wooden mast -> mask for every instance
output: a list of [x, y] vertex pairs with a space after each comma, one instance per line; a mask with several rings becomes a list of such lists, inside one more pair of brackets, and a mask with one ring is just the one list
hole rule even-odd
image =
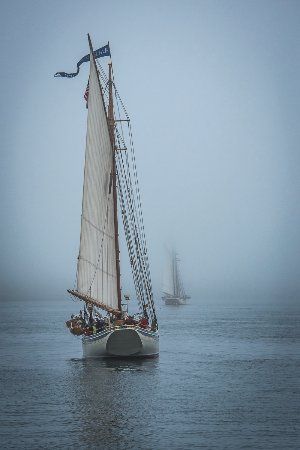
[[[121, 311], [121, 291], [120, 274], [119, 239], [118, 228], [117, 205], [117, 197], [116, 174], [116, 169], [115, 154], [116, 150], [115, 146], [114, 129], [114, 114], [113, 110], [112, 77], [112, 64], [110, 61], [109, 66], [109, 101], [107, 117], [108, 128], [109, 132], [112, 149], [112, 178], [113, 191], [114, 213], [115, 246], [116, 260], [117, 287], [118, 303], [118, 310]], [[105, 104], [101, 85], [99, 77], [98, 70], [97, 71], [97, 76], [104, 108], [105, 110]], [[95, 66], [96, 66], [91, 39], [88, 33], [88, 39], [91, 53], [94, 60]]]
[[109, 65], [109, 93], [108, 116], [108, 123], [109, 131], [113, 154], [112, 176], [113, 188], [114, 214], [115, 245], [116, 257], [117, 288], [118, 298], [118, 308], [121, 312], [121, 292], [120, 273], [119, 240], [118, 227], [117, 204], [117, 191], [116, 168], [116, 152], [115, 139], [114, 128], [115, 124], [114, 120], [113, 99], [113, 92], [112, 69], [112, 61], [107, 65]]

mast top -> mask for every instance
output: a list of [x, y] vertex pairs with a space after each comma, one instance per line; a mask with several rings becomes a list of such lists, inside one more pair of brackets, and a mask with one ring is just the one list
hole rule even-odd
[[88, 40], [90, 51], [93, 52], [93, 48], [91, 38], [88, 32], [87, 37], [88, 35]]

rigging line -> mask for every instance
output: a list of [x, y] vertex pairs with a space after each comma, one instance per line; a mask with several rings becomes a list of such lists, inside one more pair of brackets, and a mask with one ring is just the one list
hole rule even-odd
[[[121, 119], [120, 104], [120, 100], [119, 102], [120, 97], [121, 96], [117, 95], [117, 89], [115, 85], [114, 78], [113, 67], [112, 69], [113, 87], [114, 87], [115, 103], [117, 106], [117, 108], [118, 118]], [[119, 123], [119, 125], [121, 129], [121, 133], [122, 139], [125, 145], [123, 146], [126, 146], [125, 141], [123, 125], [123, 121], [121, 120]], [[129, 115], [128, 115], [125, 110], [126, 122], [130, 121]], [[124, 112], [124, 107], [123, 110]], [[122, 104], [121, 105], [122, 107]]]
[[150, 269], [147, 250], [147, 246], [145, 234], [144, 220], [143, 219], [142, 209], [140, 193], [136, 167], [136, 162], [134, 150], [132, 131], [130, 122], [128, 122], [128, 125], [131, 144], [130, 146], [131, 150], [131, 155], [133, 162], [133, 166], [135, 169], [134, 173], [137, 195], [138, 204], [140, 213], [142, 233], [142, 237], [144, 246], [144, 250], [145, 250], [143, 258], [144, 259], [148, 275], [149, 283], [149, 287], [151, 298], [151, 302], [153, 305], [154, 312], [155, 310], [153, 298], [152, 284], [151, 280]]
[[[137, 245], [138, 238], [135, 231], [135, 226], [131, 215], [129, 202], [127, 197], [129, 197], [126, 194], [126, 201], [128, 205], [127, 209], [129, 209], [129, 214], [130, 220], [129, 224], [130, 240], [130, 244], [132, 248], [132, 250], [131, 254], [134, 258], [133, 264], [134, 262], [134, 268], [136, 265], [136, 260], [137, 262], [139, 257], [138, 253], [138, 249], [136, 249]], [[135, 246], [132, 244], [135, 243]], [[125, 209], [125, 204], [124, 207]]]
[[[125, 181], [126, 185], [126, 189], [128, 196], [129, 200], [128, 202], [130, 209], [131, 217], [133, 221], [134, 224], [133, 233], [136, 239], [137, 238], [140, 242], [139, 236], [138, 232], [137, 234], [136, 223], [136, 218], [135, 209], [133, 204], [131, 195], [129, 194], [132, 194], [132, 187], [130, 182], [130, 178], [128, 176], [125, 171], [125, 168], [123, 167]], [[122, 166], [124, 166], [124, 162], [122, 156], [122, 154], [120, 158], [122, 161]]]
[[[118, 137], [118, 141], [119, 147], [121, 143], [122, 144], [124, 148], [128, 149], [127, 148], [126, 143], [123, 139], [119, 132], [117, 125], [115, 125], [115, 136]], [[120, 146], [119, 148], [121, 148]]]
[[[130, 182], [129, 184], [133, 201], [134, 207], [135, 212], [136, 210], [136, 219], [141, 237], [142, 237], [141, 229], [141, 225], [139, 219], [139, 217], [140, 213], [138, 207], [137, 200], [135, 197], [132, 183], [131, 178], [131, 173], [130, 166], [128, 158], [128, 154], [126, 152], [125, 156], [127, 169], [129, 174]], [[121, 156], [122, 158], [122, 155]]]
[[[131, 201], [129, 202], [131, 211], [131, 215], [134, 222], [132, 226], [134, 231], [133, 232], [135, 241], [137, 245], [137, 260], [139, 264], [141, 274], [143, 279], [141, 282], [143, 283], [148, 303], [150, 300], [151, 308], [153, 305], [153, 296], [151, 286], [151, 279], [149, 279], [147, 271], [145, 265], [146, 267], [145, 261], [143, 256], [145, 252], [141, 247], [141, 243], [139, 234], [136, 227], [137, 220], [137, 216], [132, 212], [137, 209], [133, 205], [131, 198], [130, 199]], [[131, 184], [130, 190], [127, 186], [127, 190], [133, 192]], [[130, 184], [130, 180], [127, 180], [127, 183]], [[153, 316], [155, 313], [153, 310]], [[122, 154], [121, 156], [123, 161]], [[124, 160], [123, 163], [124, 165]]]
[[104, 70], [101, 65], [97, 62], [96, 63], [97, 67], [99, 76], [100, 76], [100, 78], [105, 86], [106, 86], [105, 90], [106, 90], [109, 82], [108, 78]]
[[[126, 226], [126, 230], [127, 244], [128, 248], [131, 267], [132, 272], [136, 291], [137, 296], [140, 306], [145, 304], [143, 293], [144, 288], [143, 287], [143, 283], [142, 285], [141, 280], [138, 268], [136, 263], [137, 259], [134, 250], [134, 246], [132, 246], [132, 242], [131, 238], [129, 241], [128, 236], [129, 226]], [[128, 216], [127, 216], [124, 204], [124, 197], [122, 200], [123, 212], [123, 216], [124, 225], [128, 224]], [[121, 190], [120, 192], [120, 196], [123, 197]]]
[[138, 206], [138, 209], [141, 221], [141, 226], [143, 243], [146, 251], [147, 251], [147, 248], [145, 234], [145, 230], [142, 211], [141, 198], [140, 191], [137, 174], [137, 170], [136, 159], [134, 150], [133, 137], [132, 133], [131, 124], [129, 123], [127, 124], [128, 128], [128, 132], [130, 140], [130, 148], [132, 164], [133, 168], [134, 182], [135, 187]]
[[128, 121], [129, 120], [130, 122], [130, 118], [128, 113], [123, 102], [119, 93], [115, 85], [114, 80], [114, 74], [112, 70], [113, 78], [114, 88], [116, 95], [119, 99], [121, 105], [123, 109], [125, 115]]
[[[131, 181], [130, 170], [127, 164], [125, 166], [124, 162], [123, 157], [122, 155], [118, 155], [118, 160], [121, 161], [122, 167], [123, 165], [124, 175], [126, 179], [126, 185], [129, 195], [131, 195], [130, 199], [132, 204], [132, 196], [133, 192], [132, 185]], [[135, 208], [133, 208], [133, 211], [135, 211]], [[118, 135], [117, 138], [118, 140]], [[126, 166], [126, 170], [125, 168]]]
[[[124, 111], [126, 116], [128, 120], [128, 125], [130, 133], [130, 145], [131, 149], [133, 165], [134, 182], [136, 190], [137, 212], [137, 222], [138, 226], [141, 236], [143, 252], [142, 253], [143, 255], [147, 255], [147, 248], [144, 230], [143, 216], [142, 214], [140, 194], [138, 183], [136, 162], [134, 153], [134, 149], [130, 121], [130, 119], [123, 102], [115, 86], [116, 102], [118, 106], [119, 111], [119, 104], [118, 99], [119, 99]], [[149, 273], [149, 265], [146, 256], [146, 266]], [[152, 290], [151, 281], [150, 277], [150, 291]], [[133, 195], [134, 201], [135, 204], [135, 195]], [[121, 127], [122, 132], [123, 136], [123, 127]], [[120, 110], [119, 115], [120, 117]], [[141, 217], [141, 223], [140, 219]]]
[[[134, 151], [133, 140], [131, 127], [129, 123], [130, 119], [123, 102], [119, 94], [114, 82], [114, 73], [113, 75], [113, 84], [116, 98], [117, 102], [119, 117], [121, 117], [118, 99], [128, 120], [129, 133], [131, 146], [131, 151], [134, 173], [136, 192], [138, 205], [138, 209], [134, 208], [137, 212], [137, 217], [135, 217], [139, 230], [136, 237], [138, 245], [137, 250], [139, 250], [138, 259], [139, 262], [142, 263], [142, 273], [145, 277], [145, 268], [147, 273], [146, 280], [146, 292], [148, 289], [148, 296], [150, 293], [150, 300], [154, 310], [153, 297], [152, 286], [149, 267], [149, 263], [147, 253], [147, 249], [145, 236], [144, 229], [143, 217], [141, 207], [140, 192], [137, 177], [137, 172], [135, 156]], [[124, 139], [123, 126], [121, 122], [121, 132]], [[142, 252], [141, 251], [139, 234], [141, 238]], [[133, 194], [133, 202], [135, 205], [135, 197]], [[130, 181], [130, 188], [132, 188], [132, 185]], [[128, 159], [127, 161], [128, 168], [129, 168]], [[129, 176], [131, 180], [130, 171], [129, 172]], [[141, 218], [141, 225], [139, 219], [139, 218]]]
[[104, 83], [105, 85], [108, 81], [108, 79], [106, 74], [103, 68], [99, 62], [97, 61], [96, 60], [96, 65], [99, 76]]
[[[136, 231], [136, 227], [134, 221], [131, 198], [128, 192], [128, 186], [126, 189], [126, 184], [128, 184], [128, 180], [126, 175], [124, 166], [118, 158], [119, 172], [119, 177], [122, 172], [122, 179], [120, 176], [120, 195], [122, 195], [123, 199], [126, 198], [127, 208], [125, 203], [123, 200], [123, 212], [127, 209], [129, 213], [130, 222], [128, 220], [128, 226], [127, 230], [130, 234], [130, 241], [137, 243], [138, 237]], [[132, 264], [132, 270], [133, 268], [135, 277], [138, 277], [138, 284], [141, 290], [144, 290], [143, 284], [144, 285], [142, 277], [139, 270]], [[135, 262], [139, 260], [139, 255], [137, 249], [136, 252], [131, 251], [129, 256], [134, 257]], [[136, 247], [131, 245], [130, 248], [134, 250]], [[121, 187], [125, 184], [125, 189]], [[126, 192], [124, 197], [123, 192]], [[122, 184], [121, 179], [123, 182]], [[132, 263], [132, 259], [131, 262]]]
[[108, 81], [108, 78], [104, 69], [99, 61], [100, 60], [96, 60], [96, 64], [98, 68], [102, 75], [102, 77], [106, 80], [104, 81]]
[[[140, 197], [140, 193], [139, 192], [136, 188], [138, 206], [137, 211], [137, 219], [136, 221], [138, 225], [140, 236], [141, 234], [142, 246], [142, 255], [148, 254], [147, 253], [147, 249], [146, 245], [145, 236], [143, 232], [144, 230], [143, 221], [141, 224], [139, 218], [139, 216], [143, 217], [142, 216]], [[133, 168], [135, 172], [135, 178], [137, 178], [136, 168], [136, 164], [134, 164]], [[151, 291], [151, 280], [147, 280], [150, 281], [150, 286], [149, 286], [148, 282], [148, 288], [150, 287], [150, 293]], [[123, 129], [123, 127], [122, 126], [121, 131], [124, 137]], [[119, 110], [119, 103], [117, 100], [118, 109]], [[133, 194], [134, 202], [135, 204], [135, 197]], [[143, 266], [145, 266], [144, 263], [144, 256], [143, 259]], [[127, 115], [129, 121], [129, 117], [127, 113]], [[120, 112], [119, 111], [119, 116], [120, 116]], [[123, 104], [124, 110], [125, 108]], [[136, 186], [136, 181], [135, 184]]]
[[[118, 158], [119, 176], [120, 181], [119, 183], [120, 191], [120, 195], [122, 195], [123, 200], [126, 199], [126, 202], [124, 200], [123, 205], [123, 209], [128, 211], [129, 213], [129, 217], [130, 221], [128, 221], [128, 230], [130, 234], [131, 243], [132, 242], [133, 242], [135, 238], [134, 228], [133, 213], [131, 200], [128, 190], [129, 192], [128, 183], [128, 178], [126, 174], [124, 165], [122, 161]], [[120, 175], [121, 173], [122, 177]], [[127, 208], [126, 205], [127, 202]]]
[[[122, 108], [123, 106], [123, 111], [124, 111], [127, 118], [127, 122], [130, 121], [129, 115], [128, 114], [122, 101], [115, 85], [114, 78], [113, 68], [112, 67], [113, 84], [116, 102], [115, 102], [117, 105], [118, 117], [121, 118], [120, 105], [119, 103], [121, 103]], [[121, 134], [122, 140], [124, 144], [124, 147], [128, 147], [127, 146], [125, 142], [124, 132], [123, 128], [122, 121], [120, 122]], [[116, 128], [116, 132], [119, 133], [118, 130], [117, 126]], [[130, 170], [128, 166], [129, 175], [130, 174]]]
[[[137, 297], [140, 308], [142, 311], [142, 304], [144, 303], [142, 300], [143, 296], [142, 295], [142, 288], [139, 282], [138, 274], [135, 268], [135, 259], [134, 248], [132, 245], [132, 241], [129, 236], [130, 232], [130, 230], [128, 220], [128, 216], [126, 212], [125, 206], [125, 202], [122, 190], [120, 190], [119, 193], [120, 202], [122, 205], [122, 216], [125, 232], [128, 250], [131, 268], [135, 287]], [[118, 176], [120, 176], [119, 173]]]
[[104, 97], [108, 100], [108, 80], [106, 76], [104, 77], [105, 74], [102, 68], [102, 73], [99, 69], [99, 64], [97, 68], [98, 70], [98, 74], [100, 78], [101, 82], [102, 80], [101, 88], [103, 96]]
[[[125, 202], [123, 194], [123, 193], [121, 189], [120, 188], [118, 192], [119, 194], [120, 203], [122, 207], [121, 212], [122, 210], [122, 215], [123, 223], [125, 234], [127, 245], [129, 256], [132, 273], [135, 287], [138, 303], [141, 310], [142, 302], [142, 298], [140, 293], [140, 289], [137, 278], [137, 275], [135, 271], [133, 266], [132, 259], [134, 256], [134, 250], [130, 240], [128, 238], [128, 233], [130, 233], [127, 214], [126, 215]], [[121, 183], [119, 171], [117, 171], [117, 175], [119, 182], [120, 185]]]
[[98, 72], [103, 85], [102, 89], [103, 97], [105, 97], [107, 102], [108, 102], [109, 98], [109, 80], [104, 70], [101, 65], [97, 62]]
[[[144, 227], [141, 200], [140, 192], [137, 174], [136, 158], [135, 155], [133, 141], [132, 132], [130, 124], [128, 124], [130, 140], [130, 147], [132, 162], [133, 168], [133, 172], [135, 185], [137, 200], [139, 209], [140, 217], [141, 215], [141, 220], [142, 228]], [[145, 240], [145, 236], [143, 232], [142, 235]]]
[[[118, 116], [116, 116], [120, 119], [121, 119], [121, 115], [120, 110], [118, 98], [115, 94], [115, 104], [117, 105], [117, 110]], [[123, 122], [121, 121], [117, 123], [120, 126], [121, 130], [121, 134], [124, 144], [125, 144], [125, 140], [123, 128]], [[115, 87], [114, 80], [113, 82], [113, 86]], [[115, 92], [115, 90], [114, 89], [114, 94]], [[129, 120], [128, 118], [127, 120]], [[123, 145], [125, 146], [127, 145]]]

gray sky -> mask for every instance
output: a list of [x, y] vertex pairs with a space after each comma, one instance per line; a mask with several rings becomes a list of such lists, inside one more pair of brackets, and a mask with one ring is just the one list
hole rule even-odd
[[[1, 187], [1, 297], [23, 294], [40, 297], [42, 290], [56, 294], [73, 285], [78, 248], [86, 119], [86, 111], [83, 97], [88, 75], [88, 64], [83, 67], [76, 79], [57, 79], [52, 76], [57, 71], [74, 71], [78, 60], [88, 52], [87, 31], [91, 34], [95, 49], [110, 41], [117, 85], [132, 119], [138, 167], [155, 292], [160, 293], [164, 243], [175, 243], [181, 258], [186, 289], [196, 298], [219, 298], [297, 300], [300, 292], [299, 253], [299, 149], [300, 2], [296, 1], [67, 1], [2, 1], [1, 6]], [[123, 267], [124, 286], [129, 272]]]

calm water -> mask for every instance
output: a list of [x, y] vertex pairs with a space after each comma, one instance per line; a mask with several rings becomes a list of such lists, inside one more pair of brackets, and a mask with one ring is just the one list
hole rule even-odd
[[299, 449], [299, 367], [300, 315], [296, 310], [276, 307], [245, 307], [193, 304], [183, 307], [159, 306], [161, 350], [159, 359], [139, 361], [85, 361], [81, 359], [81, 341], [69, 334], [64, 327], [64, 320], [73, 306], [66, 301], [52, 301], [46, 305], [26, 302], [26, 309], [17, 302], [3, 305], [0, 342], [1, 352], [1, 448], [34, 449], [139, 449], [144, 450], [187, 449]]

